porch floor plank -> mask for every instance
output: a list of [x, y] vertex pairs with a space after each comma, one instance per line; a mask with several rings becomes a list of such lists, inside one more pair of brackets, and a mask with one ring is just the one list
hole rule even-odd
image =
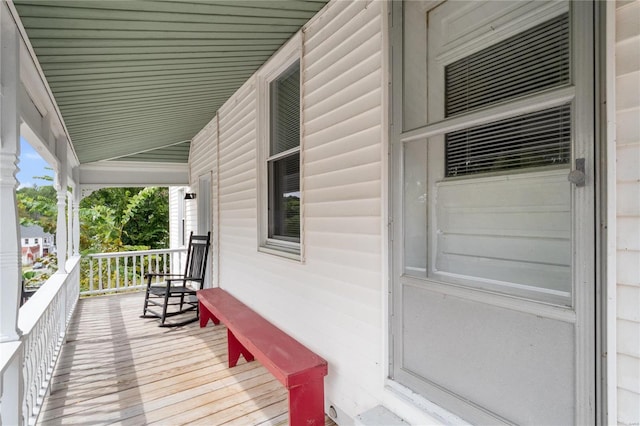
[[[287, 425], [288, 416], [287, 391], [259, 362], [247, 363], [243, 361], [232, 369], [227, 368], [226, 328], [222, 325], [200, 329], [197, 322], [177, 328], [159, 328], [156, 320], [139, 318], [144, 298], [141, 293], [93, 297], [79, 301], [52, 379], [51, 393], [45, 400], [37, 423], [41, 425], [82, 424], [103, 425], [139, 425], [144, 424], [167, 425]], [[327, 416], [326, 426], [336, 425]]]

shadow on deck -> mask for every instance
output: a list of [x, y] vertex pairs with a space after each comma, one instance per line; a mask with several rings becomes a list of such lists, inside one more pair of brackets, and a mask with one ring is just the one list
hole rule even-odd
[[[247, 363], [243, 360], [233, 369], [227, 369], [226, 327], [219, 326], [200, 329], [197, 322], [177, 328], [159, 328], [156, 320], [138, 318], [142, 311], [143, 293], [130, 294], [80, 299], [52, 380], [51, 394], [46, 398], [38, 422], [42, 425], [75, 424], [114, 424], [133, 425], [152, 424], [175, 425], [182, 424], [223, 425], [279, 425], [288, 423], [287, 390], [258, 362]], [[332, 421], [326, 416], [326, 425], [334, 425]]]

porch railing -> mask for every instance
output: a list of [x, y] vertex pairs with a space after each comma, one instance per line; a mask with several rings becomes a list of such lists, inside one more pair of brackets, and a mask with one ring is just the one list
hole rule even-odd
[[[82, 262], [86, 262], [82, 269], [81, 286], [80, 296], [89, 295], [122, 292], [142, 289], [146, 284], [144, 275], [151, 272], [166, 273], [179, 273], [182, 269], [183, 260], [186, 255], [186, 249], [166, 249], [139, 251], [104, 253], [86, 255]], [[158, 277], [155, 282], [161, 281]]]
[[[79, 296], [80, 257], [72, 257], [66, 263], [66, 274], [60, 271], [52, 275], [38, 291], [19, 309], [18, 326], [22, 333], [21, 340], [17, 342], [3, 343], [1, 389], [0, 403], [2, 417], [0, 421], [4, 424], [24, 423], [26, 425], [34, 425], [46, 394], [49, 388], [53, 370], [66, 335], [66, 331]], [[10, 351], [5, 360], [5, 349], [10, 349]]]

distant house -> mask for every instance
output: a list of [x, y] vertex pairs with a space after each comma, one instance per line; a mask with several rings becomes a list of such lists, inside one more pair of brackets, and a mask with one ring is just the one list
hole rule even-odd
[[55, 251], [54, 236], [45, 232], [41, 226], [37, 225], [30, 226], [20, 226], [20, 235], [22, 259], [22, 264], [33, 264], [36, 259]]

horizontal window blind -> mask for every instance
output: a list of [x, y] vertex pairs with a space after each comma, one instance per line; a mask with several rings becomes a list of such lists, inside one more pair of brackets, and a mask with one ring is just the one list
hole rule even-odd
[[571, 129], [571, 108], [569, 104], [556, 107], [450, 133], [445, 135], [446, 151], [446, 177], [452, 177], [487, 172], [562, 164], [567, 164], [570, 159]]
[[275, 155], [293, 148], [299, 146], [300, 142], [300, 69], [298, 61], [270, 84], [271, 114], [271, 138], [270, 155]]
[[564, 14], [455, 62], [445, 67], [446, 115], [449, 116], [469, 111], [491, 104], [549, 88], [568, 84], [570, 80], [570, 35], [568, 14]]

